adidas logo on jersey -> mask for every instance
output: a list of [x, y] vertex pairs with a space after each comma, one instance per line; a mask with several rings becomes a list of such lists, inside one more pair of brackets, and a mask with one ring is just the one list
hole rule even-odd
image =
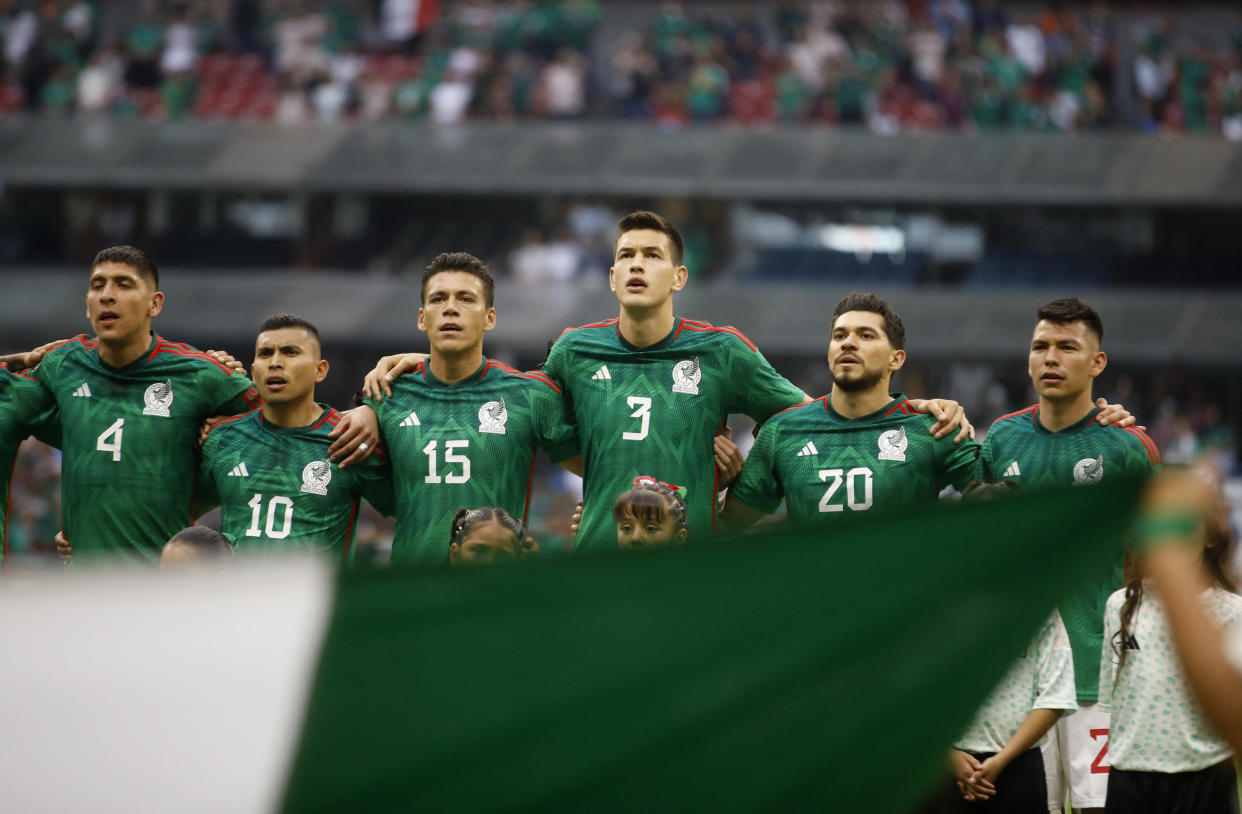
[[413, 411], [399, 423], [399, 426], [421, 426], [421, 423], [415, 411]]
[[607, 365], [603, 365], [590, 377], [594, 380], [611, 380], [611, 376], [609, 371]]
[[1017, 461], [1013, 461], [1010, 465], [1003, 473], [1003, 477], [1016, 477], [1021, 475], [1019, 465]]
[[233, 468], [228, 474], [229, 477], [249, 477], [249, 473], [247, 469], [246, 465], [243, 461]]
[[818, 455], [818, 451], [812, 441], [807, 443], [797, 454], [796, 457], [800, 457]]
[[84, 383], [77, 388], [72, 394], [73, 397], [85, 397], [89, 398], [92, 394], [88, 383]]

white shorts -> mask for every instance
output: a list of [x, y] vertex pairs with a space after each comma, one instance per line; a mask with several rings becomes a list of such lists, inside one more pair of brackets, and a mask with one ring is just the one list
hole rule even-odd
[[1106, 752], [1108, 739], [1109, 714], [1098, 709], [1097, 702], [1079, 703], [1077, 711], [1061, 718], [1049, 733], [1042, 750], [1047, 782], [1049, 811], [1061, 811], [1064, 805], [1068, 786], [1070, 802], [1075, 810], [1082, 808], [1103, 808], [1106, 800], [1109, 765]]

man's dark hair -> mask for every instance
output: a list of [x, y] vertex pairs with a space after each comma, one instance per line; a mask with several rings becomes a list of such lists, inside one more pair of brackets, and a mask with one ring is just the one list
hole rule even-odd
[[1037, 321], [1047, 321], [1062, 325], [1070, 324], [1076, 322], [1083, 322], [1087, 328], [1095, 334], [1098, 342], [1102, 343], [1103, 333], [1102, 321], [1098, 313], [1091, 307], [1077, 297], [1070, 297], [1056, 300], [1041, 307], [1037, 312]]
[[489, 308], [493, 307], [494, 297], [494, 280], [486, 264], [472, 254], [460, 251], [442, 253], [435, 257], [425, 270], [422, 278], [421, 299], [425, 304], [426, 294], [431, 279], [437, 274], [444, 272], [463, 272], [478, 277], [483, 282], [485, 305]]
[[152, 258], [143, 250], [127, 245], [120, 245], [103, 249], [96, 256], [91, 267], [92, 272], [100, 265], [104, 263], [116, 263], [130, 266], [139, 274], [151, 282], [154, 288], [159, 289], [159, 272]]
[[287, 328], [302, 328], [315, 340], [316, 344], [322, 348], [319, 332], [315, 326], [306, 319], [290, 314], [278, 314], [267, 317], [259, 328], [258, 333]]
[[837, 304], [833, 314], [833, 325], [835, 326], [836, 319], [846, 312], [856, 311], [876, 313], [882, 316], [884, 320], [884, 330], [893, 348], [904, 350], [905, 340], [905, 330], [901, 318], [884, 300], [871, 293], [854, 292], [841, 299]]
[[682, 266], [684, 254], [684, 243], [681, 235], [671, 223], [659, 214], [649, 211], [636, 211], [625, 216], [619, 223], [617, 238], [614, 242], [614, 255], [616, 242], [626, 232], [638, 230], [651, 230], [660, 232], [668, 237], [671, 248], [671, 260], [674, 266]]
[[197, 555], [220, 556], [226, 556], [232, 554], [232, 549], [227, 539], [218, 531], [204, 525], [192, 525], [177, 532], [168, 542], [186, 545], [194, 549]]

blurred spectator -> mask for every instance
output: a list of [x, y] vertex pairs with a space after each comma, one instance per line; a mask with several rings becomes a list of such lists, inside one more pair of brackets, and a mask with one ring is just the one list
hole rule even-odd
[[564, 48], [559, 51], [556, 59], [544, 67], [539, 79], [539, 89], [543, 110], [548, 118], [563, 120], [578, 119], [586, 112], [585, 60], [573, 49]]

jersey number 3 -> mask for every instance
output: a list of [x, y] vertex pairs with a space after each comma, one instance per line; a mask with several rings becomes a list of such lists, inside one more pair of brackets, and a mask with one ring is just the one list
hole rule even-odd
[[631, 414], [631, 418], [637, 418], [640, 422], [639, 429], [635, 431], [623, 431], [622, 436], [623, 440], [640, 441], [648, 436], [650, 422], [652, 401], [651, 397], [631, 396], [627, 398], [627, 405], [632, 408], [636, 408]]

